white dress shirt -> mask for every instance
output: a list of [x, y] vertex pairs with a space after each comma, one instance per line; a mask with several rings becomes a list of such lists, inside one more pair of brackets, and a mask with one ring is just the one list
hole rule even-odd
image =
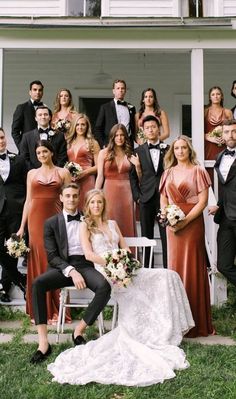
[[228, 154], [223, 154], [219, 167], [220, 172], [224, 179], [226, 181], [229, 171], [233, 163], [236, 158], [236, 147], [234, 148], [228, 148], [227, 146], [227, 149], [231, 151], [235, 150], [235, 154], [232, 156]]
[[122, 124], [126, 127], [127, 131], [129, 131], [130, 117], [129, 111], [127, 106], [122, 105], [118, 104], [117, 103], [117, 99], [114, 99], [116, 110], [117, 117], [118, 121], [118, 123]]
[[[149, 149], [151, 158], [152, 160], [155, 171], [156, 173], [158, 168], [160, 156], [160, 151], [161, 150], [153, 148], [155, 149]], [[159, 144], [159, 139], [157, 142], [151, 144], [155, 145], [158, 144]], [[147, 142], [148, 146], [150, 143], [148, 140]]]
[[6, 153], [6, 159], [4, 160], [3, 161], [0, 157], [0, 174], [4, 182], [6, 181], [9, 175], [10, 171], [10, 161], [9, 156], [8, 156], [6, 151], [0, 153], [2, 155]]
[[[80, 243], [80, 235], [79, 228], [80, 222], [75, 220], [68, 222], [67, 219], [68, 213], [64, 210], [63, 209], [63, 214], [65, 221], [66, 228], [68, 241], [68, 254], [69, 256], [76, 255], [84, 255], [82, 247]], [[67, 277], [69, 277], [69, 275], [70, 271], [75, 268], [72, 266], [68, 266], [63, 270], [63, 274]], [[77, 212], [73, 215], [71, 216], [73, 216], [77, 214]]]

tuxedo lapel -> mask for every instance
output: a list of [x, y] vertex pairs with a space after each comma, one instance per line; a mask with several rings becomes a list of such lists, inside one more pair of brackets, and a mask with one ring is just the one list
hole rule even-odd
[[68, 241], [66, 228], [65, 221], [63, 213], [59, 213], [61, 214], [58, 214], [58, 218], [59, 234], [59, 240], [64, 259], [67, 259], [68, 255]]
[[116, 110], [115, 103], [113, 99], [110, 103], [112, 116], [113, 116], [115, 123], [118, 123], [118, 120]]
[[150, 149], [149, 151], [148, 145], [146, 142], [144, 145], [143, 143], [143, 147], [146, 157], [146, 158], [150, 167], [151, 167], [154, 172], [155, 173], [156, 173], [153, 165], [152, 159], [150, 153]]
[[231, 166], [231, 167], [227, 176], [227, 178], [225, 182], [226, 183], [236, 176], [236, 159], [235, 159], [232, 165]]
[[214, 167], [216, 171], [220, 181], [223, 184], [225, 184], [225, 181], [221, 173], [219, 168], [221, 160], [223, 155], [223, 150], [218, 156], [216, 160], [215, 166]]

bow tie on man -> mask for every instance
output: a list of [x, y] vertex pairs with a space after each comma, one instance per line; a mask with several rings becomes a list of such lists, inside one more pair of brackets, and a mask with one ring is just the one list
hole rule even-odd
[[81, 216], [80, 213], [75, 214], [77, 215], [72, 215], [68, 214], [67, 217], [67, 222], [70, 222], [74, 220], [79, 221], [80, 221]]
[[44, 103], [39, 101], [35, 101], [34, 100], [33, 105], [39, 107], [37, 106], [42, 106], [43, 104]]
[[148, 146], [149, 149], [160, 149], [160, 144], [159, 143], [154, 145], [151, 143], [149, 143]]
[[224, 153], [224, 155], [227, 155], [234, 156], [235, 152], [235, 150], [232, 150], [226, 149]]
[[120, 105], [127, 106], [127, 102], [125, 101], [117, 100], [117, 104]]
[[42, 133], [47, 134], [48, 134], [48, 133], [50, 129], [51, 128], [47, 128], [45, 129], [39, 128], [38, 130], [40, 134]]
[[2, 154], [0, 154], [0, 159], [5, 160], [6, 158], [6, 153]]

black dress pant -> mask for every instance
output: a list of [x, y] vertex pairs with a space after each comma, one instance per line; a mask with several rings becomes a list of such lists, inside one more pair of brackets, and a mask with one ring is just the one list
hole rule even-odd
[[[155, 222], [157, 218], [157, 214], [159, 210], [159, 204], [157, 200], [157, 196], [154, 195], [148, 202], [144, 203], [140, 203], [140, 214], [141, 232], [142, 236], [144, 236], [150, 239], [154, 239], [154, 228]], [[163, 258], [163, 264], [164, 268], [167, 268], [167, 248], [166, 229], [159, 224], [158, 222], [162, 246]], [[147, 247], [145, 255], [145, 267], [148, 267], [149, 261], [150, 249]]]
[[217, 237], [218, 255], [218, 264], [217, 266], [219, 271], [232, 283], [236, 286], [236, 267], [234, 263], [236, 255], [236, 221], [231, 221], [223, 214], [220, 224]]
[[[95, 296], [87, 308], [83, 319], [87, 325], [92, 325], [109, 300], [111, 289], [110, 285], [101, 273], [96, 270], [91, 262], [87, 261], [84, 256], [75, 256], [71, 258], [78, 258], [76, 259], [70, 260], [70, 264], [82, 275], [88, 288], [95, 292]], [[61, 269], [51, 268], [48, 271], [42, 274], [34, 280], [32, 287], [32, 297], [34, 316], [36, 325], [41, 324], [47, 324], [46, 292], [52, 290], [74, 285], [71, 277], [65, 277]]]
[[5, 242], [12, 234], [17, 232], [20, 226], [21, 220], [21, 214], [15, 214], [12, 210], [8, 209], [7, 205], [5, 204], [3, 209], [0, 215], [0, 263], [2, 267], [2, 275], [1, 280], [3, 288], [6, 293], [10, 290], [12, 282], [17, 285], [22, 286], [20, 285], [25, 285], [25, 277], [17, 270], [18, 259], [12, 257], [8, 255], [7, 250], [5, 246]]

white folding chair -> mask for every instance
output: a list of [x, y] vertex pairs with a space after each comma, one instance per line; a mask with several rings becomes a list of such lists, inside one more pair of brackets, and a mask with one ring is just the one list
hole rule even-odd
[[[61, 288], [60, 295], [60, 302], [58, 319], [57, 326], [57, 344], [59, 341], [60, 332], [61, 333], [65, 332], [64, 331], [65, 316], [66, 308], [76, 308], [74, 307], [84, 308], [88, 307], [94, 296], [94, 293], [88, 288], [81, 290], [76, 289], [73, 285], [68, 287]], [[100, 337], [103, 333], [103, 317], [101, 312], [98, 317], [98, 327]]]
[[[125, 237], [125, 241], [127, 245], [131, 248], [134, 248], [135, 252], [135, 258], [139, 259], [142, 265], [142, 267], [144, 267], [145, 255], [145, 250], [148, 246], [150, 249], [149, 262], [148, 264], [150, 269], [152, 266], [152, 262], [154, 254], [154, 248], [157, 244], [156, 240], [154, 239], [149, 239], [145, 237]], [[112, 325], [111, 328], [114, 329], [116, 325], [117, 321], [118, 309], [118, 305], [116, 301], [112, 298], [108, 301], [107, 305], [113, 307]]]

